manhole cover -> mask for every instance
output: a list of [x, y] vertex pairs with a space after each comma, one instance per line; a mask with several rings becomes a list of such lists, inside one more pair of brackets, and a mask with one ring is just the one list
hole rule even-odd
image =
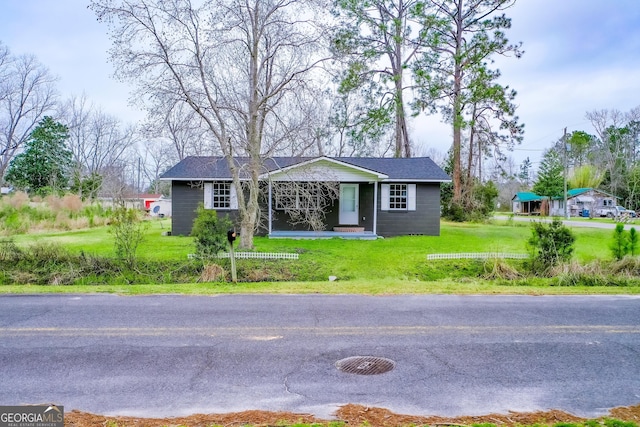
[[386, 358], [370, 356], [354, 356], [337, 361], [336, 364], [337, 369], [343, 372], [362, 375], [372, 375], [381, 374], [392, 370], [395, 366], [395, 362]]

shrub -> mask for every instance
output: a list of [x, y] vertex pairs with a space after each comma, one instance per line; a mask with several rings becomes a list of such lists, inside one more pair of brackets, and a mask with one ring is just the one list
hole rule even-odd
[[223, 267], [216, 264], [210, 264], [205, 266], [199, 278], [198, 282], [222, 282], [226, 281], [226, 273]]
[[552, 267], [560, 263], [570, 261], [574, 249], [575, 237], [571, 231], [558, 219], [554, 219], [551, 223], [532, 222], [531, 226], [532, 230], [532, 235], [527, 242], [531, 252], [531, 268], [533, 272], [537, 272], [541, 271], [546, 273]]
[[613, 255], [616, 260], [621, 260], [629, 251], [629, 240], [624, 230], [624, 224], [618, 223], [615, 228], [613, 237], [613, 241], [610, 246]]
[[109, 232], [114, 235], [114, 244], [116, 256], [125, 263], [128, 267], [133, 268], [136, 263], [136, 252], [139, 245], [144, 239], [145, 230], [149, 225], [141, 221], [139, 211], [133, 209], [129, 209], [123, 206], [115, 209], [112, 214], [110, 228]]
[[521, 275], [517, 268], [516, 268], [509, 263], [503, 259], [493, 258], [495, 259], [487, 259], [484, 263], [484, 271], [483, 278], [489, 280], [500, 279], [513, 280], [517, 279], [521, 277]]
[[202, 258], [206, 258], [217, 255], [218, 253], [226, 250], [228, 246], [227, 235], [227, 231], [233, 227], [232, 222], [227, 217], [219, 218], [215, 210], [205, 209], [201, 203], [197, 210], [197, 215], [192, 228], [191, 236], [193, 236], [197, 254]]

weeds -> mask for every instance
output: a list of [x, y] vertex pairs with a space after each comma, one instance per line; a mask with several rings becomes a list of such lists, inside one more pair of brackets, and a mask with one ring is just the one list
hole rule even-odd
[[77, 195], [68, 194], [61, 197], [50, 195], [43, 199], [39, 197], [29, 198], [26, 193], [18, 192], [0, 199], [0, 235], [9, 235], [24, 234], [28, 232], [54, 230], [71, 230], [104, 225], [110, 214], [110, 210], [105, 210], [99, 205], [84, 205], [82, 201]]

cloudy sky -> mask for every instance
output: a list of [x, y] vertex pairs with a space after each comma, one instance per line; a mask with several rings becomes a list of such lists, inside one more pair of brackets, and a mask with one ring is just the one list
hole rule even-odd
[[[512, 27], [507, 36], [513, 42], [522, 42], [525, 53], [519, 61], [513, 58], [498, 61], [503, 83], [517, 90], [518, 114], [526, 129], [524, 141], [511, 155], [518, 164], [527, 157], [538, 163], [541, 153], [562, 135], [563, 129], [593, 131], [585, 116], [585, 112], [604, 109], [616, 109], [625, 112], [640, 105], [640, 0], [517, 0], [515, 5], [505, 13], [512, 18]], [[60, 79], [58, 87], [63, 97], [85, 93], [89, 99], [110, 113], [132, 122], [144, 116], [127, 104], [129, 87], [111, 78], [112, 68], [107, 61], [107, 51], [110, 44], [105, 26], [97, 22], [92, 12], [87, 9], [88, 0], [0, 0], [0, 40], [15, 54], [32, 53]], [[413, 124], [413, 140], [446, 153], [451, 143], [450, 129], [436, 118], [419, 117]]]

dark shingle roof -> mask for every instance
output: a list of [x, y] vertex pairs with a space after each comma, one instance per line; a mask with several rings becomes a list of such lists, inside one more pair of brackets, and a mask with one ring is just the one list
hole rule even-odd
[[[387, 175], [392, 180], [435, 181], [446, 182], [450, 181], [450, 177], [428, 157], [404, 158], [374, 158], [352, 157], [326, 157], [334, 160]], [[198, 157], [192, 156], [184, 159], [162, 175], [161, 179], [186, 180], [204, 180], [215, 179], [223, 180], [230, 179], [231, 175], [225, 157]], [[271, 172], [315, 159], [314, 157], [273, 157], [265, 160], [263, 173]], [[235, 158], [236, 163], [241, 169], [246, 169], [248, 158]], [[247, 178], [246, 174], [240, 174], [241, 178]]]

